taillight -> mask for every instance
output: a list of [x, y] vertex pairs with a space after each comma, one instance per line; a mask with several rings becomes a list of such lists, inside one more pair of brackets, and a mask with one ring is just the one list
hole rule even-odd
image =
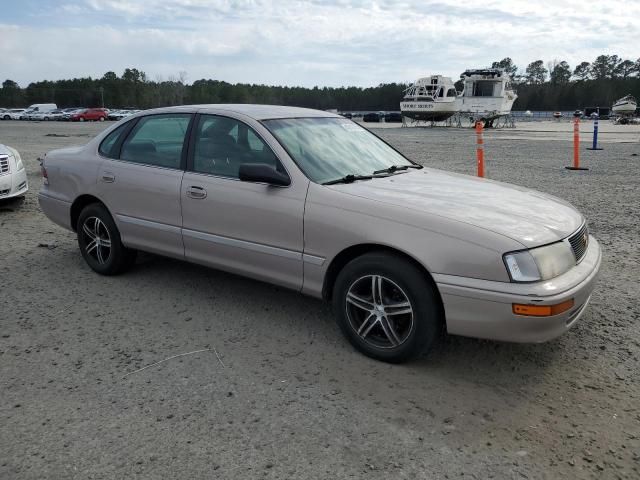
[[41, 172], [43, 179], [43, 184], [45, 185], [49, 185], [48, 176], [48, 174], [44, 164], [44, 159], [42, 158], [37, 158], [40, 163]]

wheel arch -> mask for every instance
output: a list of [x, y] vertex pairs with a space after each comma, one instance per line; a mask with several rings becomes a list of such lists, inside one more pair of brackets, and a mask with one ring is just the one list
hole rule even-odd
[[334, 285], [340, 271], [352, 260], [367, 253], [376, 252], [383, 252], [392, 254], [408, 260], [419, 269], [427, 280], [433, 287], [437, 299], [442, 321], [445, 323], [444, 306], [440, 292], [430, 272], [422, 263], [412, 256], [401, 250], [389, 246], [378, 244], [358, 244], [349, 247], [343, 250], [331, 260], [326, 272], [324, 279], [322, 291], [322, 298], [328, 301], [331, 300]]
[[93, 195], [89, 194], [84, 194], [77, 197], [73, 202], [70, 209], [70, 225], [74, 232], [76, 231], [77, 224], [80, 214], [84, 208], [88, 205], [96, 203], [102, 205], [109, 211], [108, 207], [106, 206], [104, 202], [97, 197]]

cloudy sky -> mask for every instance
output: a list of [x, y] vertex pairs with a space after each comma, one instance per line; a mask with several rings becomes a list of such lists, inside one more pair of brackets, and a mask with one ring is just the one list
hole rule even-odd
[[0, 81], [9, 77], [25, 87], [30, 81], [86, 76], [99, 77], [109, 69], [119, 74], [128, 66], [144, 70], [150, 79], [177, 77], [180, 71], [187, 71], [187, 83], [205, 77], [235, 82], [309, 86], [376, 85], [383, 82], [408, 81], [434, 72], [457, 78], [465, 68], [486, 66], [509, 55], [522, 70], [531, 60], [567, 60], [572, 66], [606, 52], [635, 60], [640, 54], [636, 43], [639, 36], [640, 0], [486, 0], [465, 2], [458, 0], [379, 0], [319, 0], [299, 1], [277, 0], [0, 0], [0, 55], [3, 65]]

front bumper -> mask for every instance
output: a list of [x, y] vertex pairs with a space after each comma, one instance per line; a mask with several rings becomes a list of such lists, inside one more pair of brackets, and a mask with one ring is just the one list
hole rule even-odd
[[[568, 272], [548, 281], [527, 284], [498, 282], [445, 275], [433, 275], [443, 300], [448, 332], [451, 334], [505, 341], [535, 343], [547, 341], [557, 337], [574, 325], [584, 312], [592, 294], [601, 262], [601, 249], [595, 238], [590, 236], [588, 249], [582, 261]], [[552, 305], [559, 304], [570, 299], [574, 299], [574, 306], [567, 311], [557, 315], [545, 317], [522, 316], [513, 314], [512, 304]]]
[[28, 190], [28, 184], [26, 170], [22, 168], [22, 170], [12, 173], [0, 176], [0, 200], [21, 196], [26, 194]]

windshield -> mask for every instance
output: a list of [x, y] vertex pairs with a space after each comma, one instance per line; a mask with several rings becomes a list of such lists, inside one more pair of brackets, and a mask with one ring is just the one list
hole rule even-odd
[[314, 182], [323, 183], [339, 179], [349, 175], [371, 175], [376, 171], [395, 166], [414, 165], [410, 161], [367, 130], [346, 118], [297, 118], [267, 120], [263, 122], [266, 126], [285, 148], [305, 174]]

